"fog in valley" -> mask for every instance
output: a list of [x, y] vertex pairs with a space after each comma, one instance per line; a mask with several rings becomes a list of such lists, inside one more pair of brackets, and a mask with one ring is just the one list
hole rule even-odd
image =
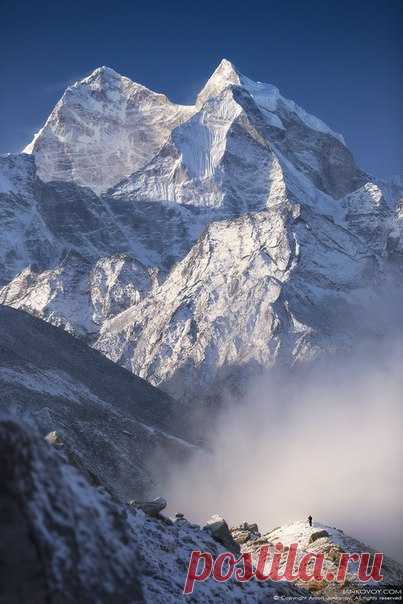
[[346, 533], [401, 561], [403, 557], [401, 538], [403, 525], [401, 508], [402, 488], [401, 402], [403, 390], [403, 346], [394, 342], [384, 342], [344, 360], [332, 360], [314, 369], [303, 368], [296, 373], [279, 375], [262, 374], [248, 389], [242, 400], [238, 401], [228, 398], [219, 411], [209, 409], [204, 420], [208, 452], [196, 455], [188, 462], [171, 469], [162, 486], [172, 512], [181, 511], [190, 519], [202, 523], [215, 513], [222, 515], [231, 526], [245, 521], [258, 523], [261, 532], [312, 515], [315, 521], [340, 528]]

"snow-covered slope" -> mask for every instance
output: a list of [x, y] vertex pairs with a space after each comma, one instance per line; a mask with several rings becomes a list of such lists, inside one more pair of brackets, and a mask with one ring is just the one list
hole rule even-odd
[[13, 413], [39, 429], [43, 436], [56, 431], [51, 440], [59, 441], [70, 460], [81, 468], [90, 479], [105, 486], [111, 491], [124, 499], [139, 498], [153, 488], [152, 460], [158, 455], [166, 461], [185, 457], [195, 450], [193, 445], [186, 441], [178, 420], [178, 403], [140, 379], [116, 365], [72, 336], [21, 311], [0, 305], [0, 411]]
[[[392, 216], [382, 204], [373, 204], [364, 189], [346, 201], [349, 221], [338, 224], [328, 217], [301, 205], [284, 203], [264, 211], [212, 224], [189, 253], [172, 271], [164, 283], [139, 304], [105, 323], [96, 347], [112, 359], [172, 393], [192, 399], [200, 393], [217, 395], [226, 383], [235, 384], [255, 371], [275, 366], [289, 366], [310, 361], [325, 353], [350, 348], [357, 339], [383, 334], [396, 325], [397, 314], [381, 311], [403, 297], [398, 287], [401, 277], [401, 264], [396, 255], [387, 252]], [[352, 220], [354, 204], [359, 197], [367, 210]]]
[[188, 564], [192, 550], [208, 552], [215, 556], [225, 551], [206, 531], [184, 519], [172, 521], [166, 518], [152, 519], [139, 510], [118, 504], [104, 490], [92, 488], [80, 474], [41, 439], [21, 423], [3, 416], [0, 420], [1, 485], [2, 483], [0, 526], [2, 537], [0, 541], [0, 571], [1, 599], [8, 604], [49, 602], [91, 604], [176, 604], [181, 601], [196, 604], [214, 604], [221, 602], [232, 604], [270, 604], [280, 598], [287, 601], [289, 597], [304, 602], [309, 600], [309, 593], [286, 582], [258, 584], [254, 582], [243, 584], [232, 581], [218, 583], [211, 579], [196, 585], [193, 595], [182, 596]]
[[0, 239], [0, 303], [24, 309], [68, 330], [72, 333], [89, 338], [97, 333], [104, 320], [111, 317], [140, 300], [158, 282], [158, 272], [165, 274], [176, 260], [185, 254], [211, 218], [208, 210], [178, 207], [173, 209], [159, 204], [139, 203], [134, 206], [124, 200], [111, 202], [97, 197], [91, 190], [72, 183], [60, 182], [43, 183], [37, 176], [34, 159], [27, 155], [10, 155], [0, 157], [0, 174], [4, 185], [0, 195], [0, 221], [2, 235]]
[[[63, 455], [21, 422], [4, 414], [0, 419], [1, 497], [0, 583], [2, 600], [8, 604], [55, 602], [134, 604], [176, 604], [183, 601], [199, 604], [270, 604], [278, 600], [308, 602], [327, 601], [327, 595], [342, 601], [340, 590], [352, 587], [351, 583], [334, 589], [328, 584], [305, 583], [300, 586], [283, 581], [273, 581], [238, 583], [234, 579], [219, 583], [211, 578], [197, 583], [192, 595], [182, 596], [191, 551], [210, 552], [215, 558], [226, 550], [206, 530], [182, 517], [171, 519], [161, 516], [153, 519], [137, 508], [120, 504], [103, 489], [91, 487], [81, 473], [67, 463]], [[262, 536], [254, 530], [232, 529], [232, 536], [240, 543], [242, 552], [251, 552], [255, 565], [259, 546], [269, 545], [271, 554], [275, 544], [281, 542], [285, 547], [297, 542], [300, 556], [307, 552], [325, 553], [326, 570], [334, 571], [342, 552], [374, 551], [337, 529], [315, 523], [311, 529], [300, 521], [276, 529]], [[385, 557], [383, 566], [384, 582], [380, 585], [398, 586], [402, 578], [402, 566]]]
[[[337, 198], [363, 185], [369, 178], [356, 167], [350, 153], [339, 136], [335, 134], [319, 120], [307, 114], [293, 103], [285, 100], [273, 86], [255, 83], [238, 73], [230, 63], [224, 60], [199, 95], [195, 113], [185, 122], [173, 129], [167, 142], [143, 170], [137, 171], [109, 192], [116, 198], [124, 197], [135, 200], [143, 199], [180, 202], [186, 204], [219, 207], [232, 214], [264, 208], [287, 188], [302, 188], [307, 198], [312, 197], [312, 184], [320, 191]], [[309, 184], [303, 182], [307, 177], [311, 180]]]
[[[398, 317], [384, 308], [386, 302], [397, 308], [403, 299], [401, 290], [403, 238], [402, 181], [377, 182], [357, 167], [341, 136], [280, 94], [273, 85], [254, 82], [238, 72], [230, 62], [223, 60], [190, 108], [179, 107], [110, 70], [102, 69], [68, 89], [30, 148], [33, 155], [0, 157], [0, 218], [5, 235], [0, 241], [0, 301], [37, 315], [95, 344], [104, 354], [178, 396], [215, 392], [227, 380], [246, 378], [249, 373], [263, 368], [307, 362], [325, 353], [348, 349], [356, 338], [383, 334]], [[104, 193], [98, 196], [82, 183]], [[102, 178], [92, 167], [101, 166]]]
[[9, 284], [0, 290], [0, 303], [25, 310], [79, 337], [87, 338], [96, 333], [104, 320], [139, 302], [152, 287], [156, 280], [156, 275], [135, 259], [125, 254], [102, 257], [93, 262], [77, 253], [69, 251], [56, 267], [41, 271], [36, 266], [31, 264], [14, 278]]

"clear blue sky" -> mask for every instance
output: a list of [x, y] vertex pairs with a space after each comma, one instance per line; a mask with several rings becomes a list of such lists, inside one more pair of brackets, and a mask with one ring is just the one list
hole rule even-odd
[[175, 101], [190, 102], [222, 57], [228, 58], [246, 75], [278, 86], [283, 93], [342, 133], [360, 165], [374, 175], [403, 174], [403, 63], [402, 0], [283, 0], [258, 2], [253, 0], [239, 4], [225, 0], [193, 2], [163, 1], [101, 1], [87, 0], [63, 2], [0, 0], [0, 153], [18, 151], [32, 139], [32, 135], [42, 124], [67, 85], [101, 65], [106, 65], [155, 90], [164, 92]]

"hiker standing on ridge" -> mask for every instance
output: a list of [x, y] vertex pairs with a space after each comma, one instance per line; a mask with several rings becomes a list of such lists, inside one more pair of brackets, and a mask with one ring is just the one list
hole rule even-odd
[[312, 517], [310, 514], [308, 517], [308, 522], [310, 527], [312, 527]]

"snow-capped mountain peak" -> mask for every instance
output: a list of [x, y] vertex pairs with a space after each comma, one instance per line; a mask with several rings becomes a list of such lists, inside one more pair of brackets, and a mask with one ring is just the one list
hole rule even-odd
[[[222, 96], [227, 89], [234, 88], [236, 94], [245, 97], [243, 109], [248, 120], [252, 113], [259, 112], [258, 119], [264, 121], [265, 127], [277, 129], [267, 134], [272, 142], [283, 139], [285, 131], [306, 129], [306, 138], [316, 133], [328, 135], [344, 144], [344, 139], [323, 122], [280, 94], [279, 89], [274, 85], [254, 81], [240, 73], [230, 61], [223, 59], [198, 96], [195, 105], [184, 106], [173, 103], [163, 94], [155, 92], [105, 66], [95, 69], [90, 75], [68, 87], [45, 124], [23, 151], [35, 155], [39, 177], [44, 181], [67, 180], [89, 187], [99, 195], [157, 159], [158, 155], [181, 124], [190, 131], [192, 118], [203, 109], [211, 100]], [[231, 132], [224, 123], [224, 131], [220, 127], [223, 120], [236, 119], [237, 115], [229, 116], [230, 106], [226, 103], [216, 103], [217, 110], [210, 120], [210, 124], [203, 121], [202, 135], [195, 138], [194, 145], [196, 154], [199, 158], [218, 136], [228, 148]], [[306, 153], [299, 159], [311, 166], [317, 164], [317, 160], [309, 158]], [[229, 99], [229, 104], [238, 112], [239, 98], [235, 104]], [[183, 168], [170, 167], [176, 174]], [[180, 200], [183, 195], [177, 194], [174, 199]], [[246, 107], [249, 98], [250, 107]]]
[[81, 81], [89, 80], [99, 78], [120, 79], [125, 76], [122, 76], [117, 72], [113, 69], [109, 67], [104, 65], [97, 68], [88, 76]]
[[202, 106], [209, 97], [218, 95], [224, 88], [230, 85], [239, 85], [241, 82], [241, 77], [233, 64], [228, 59], [223, 59], [220, 63], [206, 83], [202, 90], [200, 92], [197, 98], [196, 103], [197, 106]]
[[[335, 132], [321, 120], [307, 112], [293, 101], [282, 96], [278, 88], [272, 84], [255, 81], [240, 73], [234, 65], [234, 64], [224, 58], [218, 66], [198, 96], [196, 105], [199, 106], [203, 105], [209, 97], [218, 95], [222, 90], [231, 85], [238, 85], [244, 88], [251, 96], [260, 107], [267, 111], [277, 113], [288, 112], [299, 118], [305, 125], [314, 130], [328, 134], [335, 137], [344, 144], [344, 139], [342, 135]], [[278, 126], [283, 127], [280, 120], [278, 120]]]
[[[91, 341], [109, 357], [178, 396], [193, 398], [195, 392], [216, 392], [229, 373], [242, 381], [250, 368], [302, 363], [332, 349], [348, 345], [362, 327], [356, 316], [364, 316], [369, 304], [376, 305], [399, 270], [403, 239], [401, 187], [397, 178], [392, 184], [378, 183], [357, 167], [349, 150], [328, 127], [282, 96], [274, 85], [251, 81], [224, 58], [207, 83], [194, 106], [180, 106], [104, 66], [67, 89], [32, 146], [33, 159], [24, 155], [23, 167], [37, 165], [37, 175], [20, 167], [20, 158], [0, 158], [1, 194], [0, 214], [6, 226], [0, 248], [2, 262], [0, 302], [22, 308]], [[378, 320], [365, 327], [368, 335], [388, 328]], [[102, 196], [77, 185], [86, 185]]]
[[186, 119], [194, 109], [171, 103], [165, 95], [154, 92], [107, 67], [99, 67], [85, 78], [68, 87], [60, 100], [56, 105], [44, 126], [35, 136], [33, 141], [23, 151], [35, 155], [39, 175], [43, 181], [62, 180], [73, 181], [81, 185], [88, 186], [97, 193], [104, 191], [128, 175], [144, 166], [161, 147], [174, 127]]

